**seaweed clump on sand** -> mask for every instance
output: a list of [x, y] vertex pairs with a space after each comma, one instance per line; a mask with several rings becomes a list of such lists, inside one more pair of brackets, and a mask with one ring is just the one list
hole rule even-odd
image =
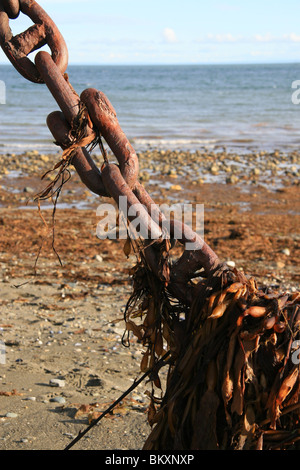
[[[259, 288], [255, 279], [225, 265], [220, 265], [206, 278], [190, 283], [196, 291], [190, 307], [178, 301], [170, 292], [166, 283], [159, 281], [141, 255], [133, 274], [134, 289], [125, 313], [127, 331], [133, 332], [145, 349], [141, 364], [141, 371], [151, 370], [152, 391], [148, 413], [148, 420], [152, 430], [144, 446], [144, 450], [251, 450], [299, 449], [300, 431], [299, 415], [300, 411], [299, 392], [300, 383], [299, 360], [300, 293], [281, 293], [265, 288]], [[164, 365], [168, 370], [164, 392], [160, 378], [161, 358], [168, 350], [170, 354]]]

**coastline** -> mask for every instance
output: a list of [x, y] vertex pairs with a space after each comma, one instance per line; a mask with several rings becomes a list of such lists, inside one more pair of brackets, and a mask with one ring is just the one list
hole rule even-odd
[[[30, 151], [22, 155], [4, 154], [0, 160], [0, 261], [2, 269], [0, 299], [1, 311], [0, 340], [5, 343], [6, 362], [0, 366], [0, 449], [62, 450], [87, 424], [93, 413], [103, 409], [129, 387], [138, 375], [142, 348], [133, 340], [129, 349], [122, 347], [121, 338], [123, 333], [122, 312], [131, 292], [129, 271], [136, 261], [132, 255], [127, 259], [123, 251], [124, 240], [99, 240], [96, 236], [97, 217], [96, 210], [101, 200], [86, 190], [75, 173], [63, 189], [56, 212], [55, 249], [62, 262], [62, 267], [52, 246], [51, 236], [44, 240], [45, 226], [36, 205], [31, 202], [32, 196], [46, 185], [39, 178], [56, 163], [59, 155], [45, 155]], [[280, 151], [238, 154], [220, 152], [151, 151], [139, 152], [141, 181], [158, 204], [187, 202], [204, 205], [205, 238], [222, 260], [234, 262], [237, 268], [256, 278], [258, 284], [275, 289], [292, 291], [299, 289], [300, 271], [300, 197], [299, 192], [300, 154], [296, 152], [284, 153]], [[140, 449], [150, 431], [147, 421], [148, 398], [144, 393], [147, 386], [143, 383], [118, 409], [77, 444], [76, 449]], [[52, 203], [41, 203], [42, 215], [51, 225]], [[56, 387], [50, 384], [53, 379], [63, 380], [64, 386]], [[34, 267], [42, 242], [42, 247], [35, 271]], [[101, 158], [96, 156], [95, 160], [101, 165]]]

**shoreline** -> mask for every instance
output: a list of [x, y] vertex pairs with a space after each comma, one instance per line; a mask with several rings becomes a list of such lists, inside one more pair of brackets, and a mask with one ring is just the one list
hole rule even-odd
[[[235, 153], [228, 153], [223, 149], [218, 152], [210, 151], [154, 150], [150, 150], [143, 152], [137, 152], [140, 166], [139, 178], [142, 183], [148, 186], [152, 196], [160, 196], [155, 187], [171, 191], [180, 191], [180, 186], [193, 185], [195, 190], [206, 184], [223, 184], [242, 187], [244, 191], [251, 191], [259, 185], [269, 189], [276, 190], [289, 186], [298, 186], [300, 179], [300, 151], [284, 152], [277, 150], [271, 151], [249, 152], [242, 155]], [[7, 203], [14, 204], [18, 201], [23, 203], [30, 199], [31, 194], [40, 191], [51, 178], [51, 172], [42, 184], [41, 177], [45, 172], [51, 170], [60, 159], [62, 153], [50, 154], [42, 154], [34, 150], [19, 155], [11, 154], [0, 155], [0, 206], [4, 208]], [[72, 171], [73, 176], [68, 186], [74, 197], [79, 200], [86, 199], [88, 190], [83, 187], [77, 175]], [[92, 157], [100, 169], [102, 163], [102, 155], [92, 152]], [[115, 158], [108, 153], [110, 160], [115, 163]], [[28, 193], [21, 196], [16, 194], [23, 192]], [[11, 195], [10, 200], [4, 193]], [[65, 195], [60, 198], [64, 203]], [[93, 200], [92, 193], [89, 199]]]

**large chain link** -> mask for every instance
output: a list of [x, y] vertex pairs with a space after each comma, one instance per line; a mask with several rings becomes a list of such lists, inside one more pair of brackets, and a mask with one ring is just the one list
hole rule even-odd
[[[85, 89], [79, 97], [69, 82], [66, 72], [68, 61], [68, 51], [64, 40], [56, 25], [35, 0], [0, 0], [0, 45], [15, 68], [27, 79], [36, 83], [45, 83], [56, 101], [61, 111], [56, 111], [48, 115], [47, 124], [56, 141], [72, 163], [84, 184], [93, 192], [101, 196], [112, 197], [118, 205], [120, 196], [126, 196], [128, 207], [135, 206], [141, 222], [153, 239], [162, 240], [166, 235], [162, 229], [162, 223], [166, 218], [138, 180], [139, 164], [136, 153], [120, 126], [114, 108], [104, 93], [94, 89]], [[176, 221], [170, 223], [170, 232], [167, 236], [174, 237], [175, 229], [181, 224], [182, 237], [178, 240], [183, 244], [194, 243], [195, 249], [185, 251], [172, 270], [172, 275], [177, 299], [180, 295], [180, 284], [183, 288], [181, 292], [186, 302], [188, 291], [185, 284], [196, 270], [201, 266], [208, 274], [219, 262], [217, 256], [195, 232], [181, 222]], [[102, 145], [101, 147], [105, 161], [100, 171], [86, 148], [88, 144], [100, 138], [101, 145], [101, 136], [103, 137], [118, 161], [118, 165], [109, 163]], [[155, 251], [155, 244], [149, 243], [145, 250], [147, 261], [154, 272], [166, 282], [170, 281], [168, 268], [163, 274], [159, 267], [159, 252]], [[35, 24], [19, 35], [13, 36], [9, 26], [9, 20], [17, 18], [20, 12], [30, 17]], [[48, 43], [51, 53], [40, 51], [35, 55], [35, 64], [27, 57], [30, 52], [37, 50]]]
[[[47, 44], [51, 50], [53, 60], [59, 68], [61, 72], [65, 72], [68, 64], [68, 52], [66, 44], [56, 25], [43, 9], [34, 0], [3, 0], [0, 4], [0, 43], [3, 50], [13, 65], [24, 77], [33, 82], [38, 83], [42, 83], [41, 77], [32, 61], [27, 56], [32, 52]], [[9, 25], [9, 19], [18, 17], [20, 11], [33, 21], [34, 25], [29, 28], [24, 32], [14, 36], [13, 35]]]

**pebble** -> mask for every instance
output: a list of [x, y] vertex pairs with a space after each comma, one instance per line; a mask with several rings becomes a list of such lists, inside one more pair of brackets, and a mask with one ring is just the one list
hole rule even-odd
[[51, 402], [53, 402], [61, 404], [65, 404], [66, 402], [65, 398], [60, 396], [56, 396], [58, 397], [51, 398], [50, 401]]
[[51, 379], [49, 383], [51, 385], [49, 386], [56, 387], [64, 387], [65, 385], [65, 381], [60, 379]]
[[213, 164], [210, 169], [210, 172], [213, 174], [218, 174], [220, 169], [218, 165], [217, 164]]
[[229, 184], [234, 184], [238, 182], [239, 180], [237, 176], [233, 175], [232, 175], [227, 178], [226, 179], [226, 183]]
[[13, 412], [9, 412], [4, 415], [8, 418], [17, 418], [18, 416], [18, 414]]
[[236, 263], [233, 261], [230, 260], [225, 263], [230, 267], [233, 268], [236, 266]]
[[180, 190], [183, 188], [179, 185], [173, 185], [169, 188], [172, 190], [177, 191], [175, 190]]
[[290, 256], [290, 250], [287, 248], [286, 248], [282, 250], [282, 253], [286, 255], [286, 256]]
[[74, 439], [75, 437], [75, 435], [71, 433], [65, 432], [67, 433], [63, 433], [63, 436], [69, 437], [70, 439]]
[[30, 187], [24, 187], [23, 192], [28, 193], [32, 193], [35, 191]]

